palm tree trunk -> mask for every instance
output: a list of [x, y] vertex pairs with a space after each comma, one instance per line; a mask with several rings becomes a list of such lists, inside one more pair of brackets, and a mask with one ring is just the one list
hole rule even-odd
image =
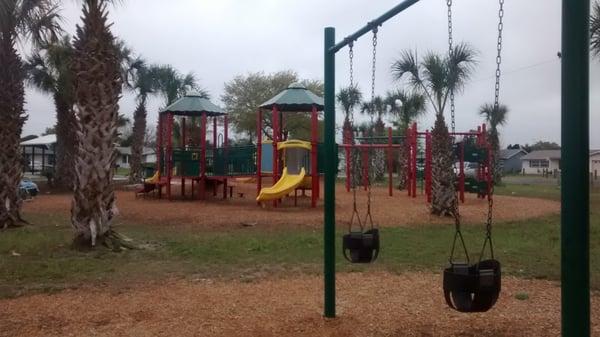
[[18, 225], [20, 219], [20, 208], [22, 203], [19, 193], [19, 186], [23, 168], [22, 155], [20, 149], [20, 137], [26, 116], [24, 110], [24, 87], [23, 83], [25, 76], [21, 61], [14, 46], [13, 34], [9, 32], [2, 32], [0, 39], [0, 82], [0, 229]]
[[493, 127], [488, 136], [488, 140], [490, 144], [492, 152], [492, 161], [490, 164], [493, 171], [493, 180], [494, 184], [501, 183], [502, 174], [500, 166], [499, 156], [500, 150], [498, 131], [495, 129]]
[[78, 141], [75, 165], [76, 178], [72, 206], [72, 226], [74, 230], [74, 246], [79, 248], [95, 246], [99, 243], [112, 244], [112, 221], [117, 212], [112, 178], [114, 173], [113, 169], [116, 158], [115, 143], [117, 139], [118, 104], [121, 92], [121, 81], [119, 60], [113, 36], [106, 21], [105, 1], [95, 0], [87, 0], [84, 5], [82, 26], [78, 28], [74, 45], [75, 49], [73, 67], [75, 75], [75, 109], [77, 116]]
[[142, 98], [138, 104], [134, 113], [134, 121], [132, 133], [133, 133], [132, 149], [131, 162], [130, 175], [129, 179], [131, 183], [135, 183], [139, 182], [142, 176], [142, 161], [144, 142], [144, 138], [146, 130], [146, 121], [147, 113], [145, 104], [147, 99]]
[[431, 213], [439, 216], [454, 215], [456, 202], [455, 184], [456, 178], [453, 168], [454, 164], [454, 157], [452, 149], [452, 143], [443, 114], [437, 114], [435, 124], [432, 133], [432, 196]]
[[77, 136], [76, 133], [76, 120], [72, 105], [68, 103], [57, 94], [54, 94], [54, 101], [57, 113], [56, 133], [57, 137], [57, 141], [55, 150], [56, 158], [56, 163], [55, 182], [58, 186], [70, 189], [73, 189], [73, 183], [75, 178], [74, 173], [74, 157], [76, 149]]

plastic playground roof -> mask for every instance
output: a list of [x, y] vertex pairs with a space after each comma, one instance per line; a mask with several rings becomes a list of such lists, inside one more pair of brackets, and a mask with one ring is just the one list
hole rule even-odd
[[300, 148], [308, 150], [311, 150], [311, 143], [306, 141], [298, 140], [290, 140], [286, 141], [277, 143], [277, 148], [278, 150], [285, 149]]
[[209, 118], [210, 117], [226, 115], [226, 112], [220, 107], [214, 104], [209, 100], [195, 93], [189, 93], [179, 99], [161, 111], [161, 113], [172, 113], [175, 115], [200, 116], [205, 112]]
[[272, 98], [262, 104], [259, 108], [268, 109], [272, 109], [274, 105], [278, 107], [279, 111], [288, 112], [307, 112], [312, 111], [313, 106], [316, 106], [318, 112], [324, 110], [324, 101], [322, 97], [318, 96], [299, 83], [293, 83], [284, 90]]

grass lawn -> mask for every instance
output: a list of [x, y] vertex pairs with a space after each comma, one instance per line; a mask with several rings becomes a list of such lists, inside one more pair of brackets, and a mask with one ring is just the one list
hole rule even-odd
[[[104, 250], [77, 252], [70, 249], [69, 244], [72, 235], [67, 218], [49, 215], [42, 217], [29, 217], [36, 225], [0, 233], [0, 297], [13, 296], [34, 291], [47, 291], [80, 285], [84, 283], [127, 282], [138, 280], [159, 280], [167, 276], [219, 277], [252, 278], [265, 273], [320, 273], [322, 260], [322, 232], [307, 229], [295, 230], [262, 231], [258, 228], [249, 228], [225, 232], [210, 232], [190, 233], [183, 230], [168, 230], [168, 223], [163, 227], [151, 227], [133, 223], [118, 224], [117, 230], [144, 245], [145, 249], [117, 253]], [[519, 276], [557, 280], [560, 276], [560, 245], [559, 216], [551, 216], [528, 221], [497, 223], [494, 232], [496, 254], [503, 264], [504, 273]], [[425, 225], [419, 227], [382, 229], [382, 252], [377, 263], [369, 266], [352, 265], [344, 261], [339, 248], [341, 239], [336, 242], [338, 271], [366, 271], [374, 269], [400, 273], [407, 270], [424, 270], [439, 271], [446, 265], [454, 228]], [[600, 193], [596, 192], [592, 194], [591, 231], [591, 259], [592, 287], [600, 290], [600, 210]], [[542, 187], [506, 185], [498, 189], [498, 193], [556, 199], [555, 191]], [[464, 233], [472, 255], [476, 258], [483, 240], [483, 226], [465, 226]], [[338, 232], [338, 239], [344, 233]]]

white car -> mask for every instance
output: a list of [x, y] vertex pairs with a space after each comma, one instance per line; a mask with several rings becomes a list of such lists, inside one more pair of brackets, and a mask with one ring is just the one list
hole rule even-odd
[[[464, 165], [464, 173], [466, 177], [476, 177], [479, 164], [474, 162], [465, 162]], [[460, 162], [457, 162], [454, 167], [455, 174], [458, 175], [460, 172]]]

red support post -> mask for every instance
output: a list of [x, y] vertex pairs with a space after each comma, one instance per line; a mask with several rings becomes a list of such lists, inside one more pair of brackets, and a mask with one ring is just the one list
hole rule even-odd
[[[223, 143], [225, 159], [225, 167], [226, 173], [227, 175], [228, 159], [228, 116], [226, 115], [225, 114], [223, 124], [224, 122], [224, 136]], [[227, 199], [227, 197], [228, 179], [226, 177], [223, 184], [223, 199]]]
[[203, 112], [201, 120], [201, 154], [200, 158], [201, 162], [200, 169], [201, 167], [200, 176], [200, 183], [199, 181], [200, 189], [200, 198], [205, 200], [206, 176], [206, 146], [207, 148], [206, 140], [207, 120], [207, 116], [206, 112]]
[[168, 113], [167, 116], [167, 149], [165, 157], [165, 160], [167, 164], [167, 187], [166, 185], [167, 191], [167, 198], [171, 201], [171, 188], [172, 170], [173, 166], [172, 147], [172, 139], [173, 135], [172, 131], [173, 125], [173, 119], [174, 117], [172, 113]]
[[460, 152], [459, 183], [459, 194], [460, 200], [463, 204], [465, 201], [465, 174], [464, 167], [465, 145], [465, 141], [463, 137], [463, 141], [460, 144]]
[[259, 109], [257, 112], [257, 127], [256, 131], [257, 139], [257, 151], [256, 166], [257, 174], [256, 172], [257, 190], [257, 196], [258, 196], [262, 187], [262, 119], [263, 117], [262, 110]]
[[[181, 131], [181, 138], [180, 142], [181, 150], [185, 150], [186, 146], [186, 118], [182, 116]], [[181, 177], [181, 196], [185, 198], [185, 175], [184, 166], [185, 166], [182, 162], [180, 175]]]
[[[273, 139], [273, 164], [272, 177], [273, 185], [275, 185], [279, 178], [279, 159], [277, 146], [279, 139], [280, 132], [279, 127], [279, 113], [278, 109], [275, 104], [272, 109]], [[277, 205], [276, 199], [273, 203], [273, 206], [276, 207]]]
[[412, 163], [413, 182], [412, 185], [412, 197], [415, 198], [417, 197], [417, 123], [413, 123], [413, 147], [412, 156], [413, 154]]
[[369, 158], [368, 153], [368, 149], [367, 147], [363, 147], [361, 152], [362, 154], [363, 183], [364, 189], [366, 191], [368, 187], [369, 181], [369, 162], [368, 164]]
[[432, 148], [431, 150], [432, 144], [431, 133], [427, 129], [425, 136], [426, 137], [425, 144], [425, 155], [426, 159], [425, 166], [425, 176], [426, 190], [427, 202], [431, 204], [432, 198]]
[[406, 187], [408, 194], [409, 198], [411, 196], [412, 176], [411, 170], [412, 146], [412, 125], [407, 128], [405, 141], [407, 150], [406, 153]]
[[319, 189], [320, 179], [318, 171], [317, 160], [318, 130], [318, 116], [317, 109], [315, 105], [313, 105], [311, 113], [311, 174], [311, 207], [316, 207], [318, 196], [319, 198]]
[[393, 196], [393, 165], [392, 146], [392, 127], [388, 128], [388, 188], [389, 196]]
[[156, 155], [156, 169], [159, 173], [158, 172], [159, 181], [159, 200], [162, 195], [162, 186], [160, 182], [162, 180], [162, 176], [161, 159], [163, 151], [163, 115], [159, 113], [158, 118], [157, 134]]
[[[217, 147], [218, 138], [217, 129], [217, 116], [214, 116], [213, 119], [213, 149], [216, 149]], [[214, 154], [213, 152], [213, 156], [214, 158]]]

